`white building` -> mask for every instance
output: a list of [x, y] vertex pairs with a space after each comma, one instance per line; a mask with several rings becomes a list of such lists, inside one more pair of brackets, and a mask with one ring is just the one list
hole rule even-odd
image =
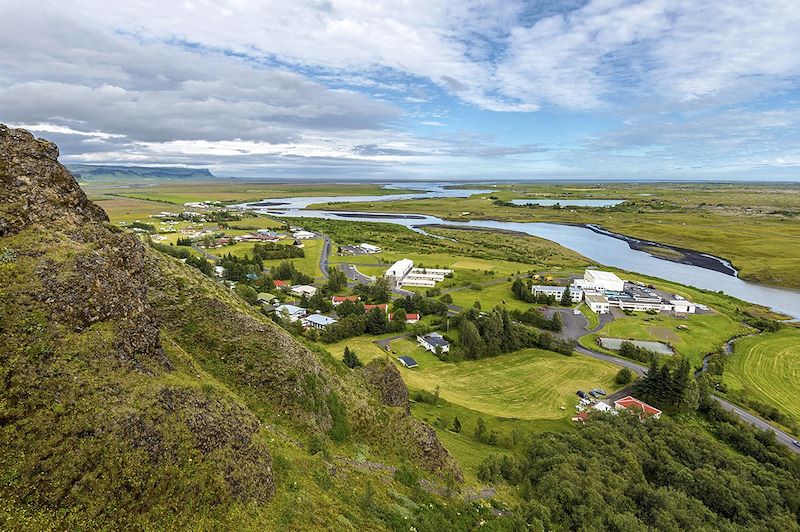
[[290, 288], [290, 293], [299, 297], [303, 297], [304, 296], [308, 298], [312, 297], [317, 293], [317, 288], [309, 285], [295, 285]]
[[615, 274], [611, 272], [591, 269], [585, 269], [583, 280], [576, 280], [575, 284], [584, 290], [613, 291], [622, 292], [624, 289], [624, 281]]
[[[534, 296], [544, 295], [547, 296], [552, 296], [557, 300], [561, 299], [567, 287], [538, 285], [532, 285], [532, 292]], [[583, 298], [583, 290], [579, 287], [574, 285], [569, 287], [571, 301], [574, 303], [580, 302]]]
[[318, 236], [314, 233], [308, 231], [302, 230], [300, 230], [293, 233], [293, 237], [297, 239], [312, 239], [317, 237]]
[[372, 254], [376, 253], [380, 253], [382, 251], [380, 247], [367, 243], [362, 243], [357, 247], [359, 247], [366, 252]]
[[301, 322], [304, 327], [309, 328], [314, 328], [319, 330], [323, 329], [332, 324], [337, 322], [337, 320], [333, 318], [319, 314], [312, 314], [304, 318], [303, 318]]
[[684, 299], [677, 300], [670, 300], [670, 305], [672, 306], [672, 310], [677, 313], [695, 313], [698, 306], [691, 302]]
[[287, 319], [292, 322], [296, 322], [298, 320], [302, 318], [307, 315], [307, 310], [303, 308], [292, 305], [287, 304], [283, 304], [275, 308], [275, 313], [283, 318]]
[[585, 293], [584, 297], [587, 305], [592, 311], [598, 314], [607, 314], [610, 309], [610, 304], [608, 299], [604, 296], [600, 294], [594, 293]]
[[386, 278], [396, 286], [400, 286], [403, 280], [413, 267], [413, 260], [405, 258], [396, 262], [384, 272], [384, 277]]
[[425, 349], [436, 354], [437, 348], [444, 353], [449, 351], [449, 342], [443, 338], [441, 334], [433, 332], [423, 336], [417, 336], [417, 339], [420, 345]]

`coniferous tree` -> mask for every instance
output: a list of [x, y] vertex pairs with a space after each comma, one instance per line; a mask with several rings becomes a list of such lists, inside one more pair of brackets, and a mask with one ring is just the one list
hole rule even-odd
[[376, 335], [388, 332], [389, 328], [389, 321], [386, 313], [381, 307], [376, 307], [371, 309], [367, 315], [366, 331], [370, 334]]
[[357, 355], [355, 351], [351, 350], [346, 345], [343, 356], [343, 361], [345, 365], [352, 369], [363, 365]]
[[561, 298], [560, 303], [563, 306], [571, 306], [572, 304], [570, 288], [568, 286], [564, 291]]
[[452, 425], [452, 431], [456, 433], [461, 433], [462, 427], [461, 423], [458, 417], [454, 417]]

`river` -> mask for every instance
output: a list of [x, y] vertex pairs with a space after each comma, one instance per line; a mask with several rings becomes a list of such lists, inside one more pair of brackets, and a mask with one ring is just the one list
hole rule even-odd
[[624, 240], [580, 226], [534, 222], [505, 222], [493, 220], [449, 221], [433, 216], [418, 214], [390, 214], [348, 211], [332, 211], [308, 209], [308, 205], [318, 203], [376, 202], [418, 198], [455, 198], [491, 192], [485, 189], [449, 189], [440, 184], [431, 185], [413, 184], [402, 188], [419, 188], [420, 193], [405, 193], [380, 196], [305, 197], [272, 199], [238, 206], [274, 215], [282, 216], [394, 223], [424, 233], [424, 226], [439, 225], [467, 228], [485, 228], [519, 232], [550, 240], [575, 251], [601, 264], [712, 291], [720, 291], [740, 299], [765, 306], [800, 320], [800, 291], [770, 287], [744, 281], [735, 276], [697, 266], [673, 262], [630, 247]]

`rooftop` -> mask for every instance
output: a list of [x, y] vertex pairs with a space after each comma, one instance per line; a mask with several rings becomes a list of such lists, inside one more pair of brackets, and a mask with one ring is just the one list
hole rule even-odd
[[326, 326], [337, 322], [337, 320], [333, 318], [319, 314], [313, 314], [306, 317], [305, 321], [313, 323], [324, 326]]
[[429, 334], [422, 337], [426, 343], [435, 347], [438, 346], [448, 346], [449, 344], [441, 335], [435, 334]]
[[627, 396], [614, 402], [616, 407], [621, 408], [630, 409], [642, 412], [649, 415], [660, 415], [662, 411], [632, 396]]
[[412, 357], [408, 356], [402, 356], [398, 357], [398, 359], [404, 366], [409, 368], [413, 368], [418, 366], [418, 363]]

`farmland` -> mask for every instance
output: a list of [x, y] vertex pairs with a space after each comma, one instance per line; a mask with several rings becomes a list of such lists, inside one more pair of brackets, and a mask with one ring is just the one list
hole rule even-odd
[[733, 353], [725, 363], [724, 382], [733, 393], [742, 393], [751, 398], [761, 402], [774, 405], [795, 418], [800, 419], [800, 348], [800, 330], [793, 328], [787, 328], [780, 331], [740, 339], [735, 342]]

